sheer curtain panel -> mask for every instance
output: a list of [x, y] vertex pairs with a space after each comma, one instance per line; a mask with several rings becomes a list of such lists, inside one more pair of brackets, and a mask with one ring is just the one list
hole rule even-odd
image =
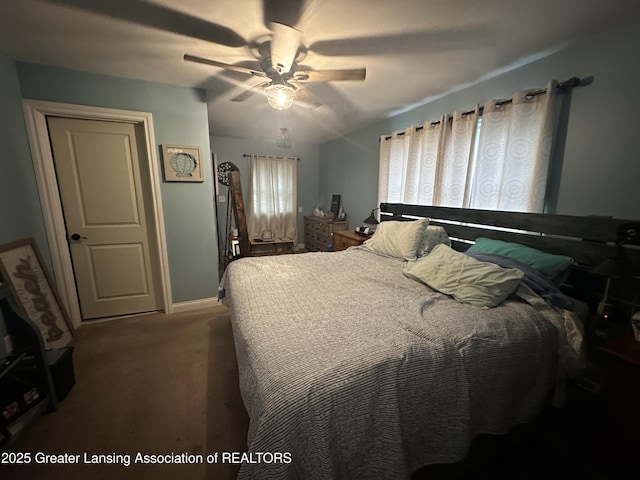
[[419, 130], [412, 126], [401, 132], [394, 132], [391, 137], [385, 136], [380, 138], [379, 177], [378, 200], [395, 203], [424, 204], [431, 204], [434, 197], [436, 173], [441, 139], [443, 135], [443, 122], [427, 122]]
[[469, 181], [472, 163], [473, 146], [478, 122], [478, 106], [475, 111], [466, 113], [454, 112], [453, 116], [446, 124], [446, 137], [444, 143], [444, 147], [439, 155], [436, 182], [436, 190], [433, 204], [442, 206], [455, 207], [464, 207], [468, 206], [469, 190]]
[[419, 128], [411, 127], [380, 139], [379, 178], [378, 201], [383, 202], [429, 205], [463, 206], [466, 200], [468, 179], [471, 163], [472, 147], [477, 127], [478, 110], [469, 113], [455, 112], [451, 119], [444, 116], [438, 121], [426, 122]]
[[297, 157], [283, 157], [251, 155], [249, 160], [250, 174], [249, 207], [247, 216], [248, 232], [250, 238], [260, 237], [265, 230], [271, 230], [276, 238], [291, 238], [297, 243], [296, 207], [297, 203]]
[[384, 202], [543, 213], [551, 154], [559, 116], [559, 109], [557, 82], [553, 80], [543, 89], [516, 92], [512, 99], [488, 101], [481, 111], [478, 105], [471, 112], [456, 112], [435, 122], [428, 122], [419, 128], [409, 127], [403, 132], [395, 132], [390, 136], [381, 136], [380, 144], [378, 203]]
[[543, 213], [551, 151], [555, 134], [559, 111], [557, 99], [557, 82], [551, 80], [544, 90], [516, 92], [511, 102], [490, 101], [485, 104], [478, 146], [478, 155], [472, 189], [470, 208]]

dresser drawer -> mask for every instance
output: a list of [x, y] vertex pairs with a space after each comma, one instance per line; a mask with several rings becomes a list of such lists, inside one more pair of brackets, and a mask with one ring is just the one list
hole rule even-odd
[[329, 244], [333, 244], [332, 232], [339, 230], [343, 230], [348, 228], [348, 222], [344, 221], [333, 221], [323, 217], [305, 217], [304, 230], [304, 236], [305, 248], [310, 251], [326, 251]]
[[327, 237], [330, 235], [331, 231], [331, 225], [327, 224], [317, 223], [310, 223], [308, 228], [310, 232], [312, 232], [321, 236]]
[[319, 235], [311, 232], [307, 235], [305, 235], [305, 244], [308, 249], [315, 251], [323, 251], [327, 250], [327, 245], [330, 243], [329, 236]]

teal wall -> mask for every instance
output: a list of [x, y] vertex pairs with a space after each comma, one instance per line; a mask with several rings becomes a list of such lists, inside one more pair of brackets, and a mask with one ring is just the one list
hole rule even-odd
[[0, 113], [0, 168], [0, 244], [32, 236], [45, 256], [49, 269], [51, 266], [38, 193], [29, 147], [22, 109], [21, 94], [15, 63], [0, 52]]
[[[298, 184], [297, 189], [297, 206], [302, 207], [302, 212], [298, 213], [298, 243], [303, 243], [303, 215], [311, 215], [314, 207], [319, 203], [319, 146], [315, 144], [308, 144], [297, 142], [293, 139], [292, 149], [283, 149], [276, 146], [275, 141], [271, 142], [251, 139], [213, 136], [211, 140], [211, 148], [217, 158], [218, 165], [224, 162], [230, 162], [236, 165], [240, 171], [243, 194], [246, 203], [248, 197], [249, 185], [249, 159], [244, 157], [244, 154], [291, 156], [300, 157], [297, 167]], [[227, 205], [223, 203], [219, 205], [220, 230], [222, 235], [226, 232], [225, 228]], [[218, 195], [227, 196], [228, 187], [218, 184]]]
[[640, 111], [640, 91], [637, 82], [640, 77], [640, 64], [635, 53], [640, 46], [639, 14], [587, 34], [584, 38], [547, 57], [442, 97], [409, 111], [378, 122], [320, 147], [321, 176], [320, 181], [320, 195], [326, 197], [333, 193], [341, 193], [347, 212], [351, 211], [357, 219], [364, 219], [377, 202], [377, 179], [380, 136], [434, 119], [458, 109], [467, 109], [488, 99], [509, 97], [516, 90], [544, 86], [549, 79], [554, 78], [560, 81], [573, 77], [594, 76], [594, 84], [573, 90], [563, 155], [555, 167], [560, 175], [554, 200], [556, 213], [583, 215], [611, 215], [621, 218], [640, 219], [640, 199], [637, 192], [640, 179], [640, 137], [635, 119]]
[[[215, 297], [218, 283], [217, 266], [217, 240], [215, 236], [215, 220], [213, 204], [213, 188], [206, 102], [204, 90], [188, 88], [137, 80], [132, 80], [26, 63], [17, 63], [17, 72], [22, 98], [136, 111], [150, 112], [153, 116], [157, 158], [161, 161], [161, 144], [193, 145], [200, 147], [205, 166], [204, 171], [205, 181], [201, 183], [162, 182], [161, 189], [173, 303]], [[27, 226], [24, 230], [42, 231], [42, 215], [38, 212], [29, 217], [34, 226]], [[38, 200], [34, 190], [33, 171], [24, 181], [30, 186], [29, 197], [31, 202]], [[0, 194], [0, 203], [8, 202], [15, 203], [10, 193], [3, 190]], [[25, 164], [23, 168], [32, 170], [30, 157], [24, 156], [19, 160]], [[23, 125], [22, 112], [15, 120], [13, 128], [18, 128], [17, 124]], [[14, 90], [13, 100], [19, 104], [20, 92]], [[7, 157], [3, 155], [3, 162], [7, 162]]]
[[[15, 64], [12, 60], [0, 53], [0, 124], [0, 202], [0, 244], [27, 237], [34, 237], [40, 250], [46, 250], [48, 246], [42, 222], [42, 217], [23, 117], [20, 91]], [[0, 357], [4, 357], [7, 353], [2, 340], [6, 334], [6, 329], [0, 312]]]

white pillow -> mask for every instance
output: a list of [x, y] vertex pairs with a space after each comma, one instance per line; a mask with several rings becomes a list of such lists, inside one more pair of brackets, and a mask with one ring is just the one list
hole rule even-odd
[[427, 256], [437, 244], [444, 244], [451, 247], [451, 242], [444, 228], [440, 226], [429, 225], [426, 230], [423, 240], [423, 242], [418, 252], [418, 257]]
[[429, 220], [426, 218], [413, 221], [382, 221], [376, 228], [376, 230], [372, 237], [364, 242], [364, 246], [373, 252], [408, 260], [415, 260], [422, 243]]
[[407, 263], [404, 268], [403, 273], [408, 277], [426, 284], [436, 290], [448, 295], [463, 303], [483, 307], [494, 307], [501, 303], [512, 293], [516, 290], [524, 273], [517, 269], [507, 269], [494, 264], [480, 261], [462, 253], [458, 252], [443, 244], [435, 246], [429, 255]]

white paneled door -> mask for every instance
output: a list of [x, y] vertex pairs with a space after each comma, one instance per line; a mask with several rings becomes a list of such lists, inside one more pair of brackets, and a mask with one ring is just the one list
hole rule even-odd
[[136, 126], [130, 123], [51, 117], [47, 119], [77, 291], [83, 320], [160, 310], [162, 306], [159, 282], [160, 270], [156, 255], [150, 254], [155, 248], [149, 193], [149, 179], [145, 169], [140, 168], [140, 156], [145, 155], [136, 138]]

